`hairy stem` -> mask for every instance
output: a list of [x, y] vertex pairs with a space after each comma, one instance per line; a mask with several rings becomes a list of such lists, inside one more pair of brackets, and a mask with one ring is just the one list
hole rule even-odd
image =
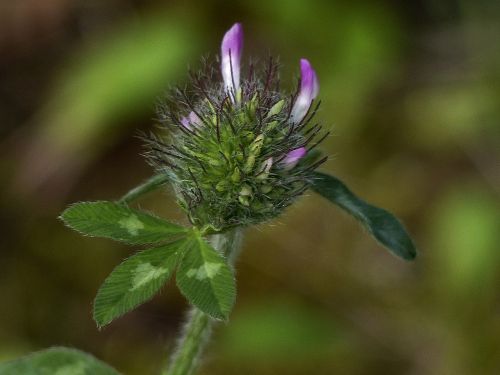
[[168, 182], [168, 176], [165, 174], [159, 174], [153, 176], [140, 185], [132, 189], [123, 196], [118, 202], [121, 203], [127, 204], [137, 199], [141, 196], [145, 194], [155, 190], [159, 188], [167, 182]]
[[166, 375], [184, 375], [193, 374], [198, 365], [201, 354], [210, 337], [213, 324], [213, 320], [208, 316], [193, 306], [189, 312], [186, 324], [177, 348], [169, 366], [164, 373]]
[[[213, 327], [216, 321], [195, 307], [192, 307], [188, 313], [187, 320], [173, 356], [169, 362], [169, 367], [162, 373], [165, 375], [191, 375], [195, 373], [200, 363], [204, 348], [209, 341]], [[212, 246], [225, 256], [230, 266], [234, 266], [240, 251], [241, 246], [242, 233], [241, 229], [236, 229], [222, 234], [211, 235], [210, 240]]]

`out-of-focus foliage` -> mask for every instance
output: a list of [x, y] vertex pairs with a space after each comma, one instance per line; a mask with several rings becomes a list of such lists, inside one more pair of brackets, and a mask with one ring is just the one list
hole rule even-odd
[[[499, 1], [447, 1], [383, 2], [299, 1], [196, 1], [171, 4], [155, 0], [110, 2], [19, 0], [0, 5], [0, 222], [1, 231], [0, 274], [0, 360], [8, 359], [57, 344], [89, 351], [126, 375], [157, 373], [172, 347], [187, 304], [172, 285], [146, 305], [98, 331], [92, 322], [91, 303], [99, 286], [117, 263], [135, 251], [107, 240], [85, 239], [64, 227], [56, 218], [62, 208], [73, 201], [115, 199], [153, 172], [143, 160], [137, 130], [149, 131], [154, 123], [154, 98], [170, 85], [184, 83], [188, 66], [199, 67], [199, 55], [217, 54], [222, 33], [235, 21], [243, 22], [245, 33], [245, 56], [265, 61], [268, 53], [281, 56], [283, 85], [293, 87], [284, 77], [297, 76], [299, 58], [308, 57], [319, 75], [322, 106], [317, 118], [334, 130], [322, 148], [333, 157], [323, 167], [345, 181], [356, 193], [402, 218], [421, 252], [413, 264], [402, 262], [380, 250], [355, 222], [311, 193], [273, 223], [248, 231], [238, 270], [238, 298], [229, 325], [219, 325], [204, 368], [203, 374], [327, 374], [495, 374], [500, 372], [499, 255], [500, 231], [500, 49], [496, 47], [500, 26]], [[169, 193], [156, 193], [141, 201], [141, 206], [164, 216], [184, 220]]]
[[53, 348], [34, 353], [24, 358], [0, 364], [0, 374], [5, 375], [13, 374], [34, 375], [48, 374], [87, 375], [119, 375], [115, 370], [87, 354], [74, 349], [62, 348]]
[[195, 58], [193, 53], [202, 37], [164, 9], [150, 11], [138, 20], [128, 19], [114, 26], [112, 30], [90, 36], [85, 46], [65, 62], [61, 72], [56, 79], [46, 101], [35, 118], [37, 125], [35, 138], [23, 160], [19, 174], [20, 184], [30, 184], [29, 191], [46, 182], [55, 175], [64, 173], [73, 168], [80, 168], [91, 160], [106, 147], [114, 143], [125, 122], [150, 112], [156, 97], [171, 84], [176, 74], [184, 72], [185, 62]]

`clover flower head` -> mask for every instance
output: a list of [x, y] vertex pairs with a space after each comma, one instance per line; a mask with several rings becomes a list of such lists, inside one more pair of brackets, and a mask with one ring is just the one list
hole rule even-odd
[[317, 76], [309, 61], [305, 59], [300, 60], [300, 82], [296, 91], [292, 93], [283, 92], [279, 85], [278, 64], [272, 57], [262, 70], [250, 63], [246, 74], [242, 75], [243, 27], [237, 22], [224, 35], [221, 46], [220, 65], [204, 61], [200, 72], [190, 74], [191, 82], [184, 88], [173, 89], [167, 97], [160, 101], [158, 108], [159, 122], [170, 131], [163, 135], [154, 135], [147, 137], [148, 150], [147, 157], [159, 172], [168, 174], [180, 204], [194, 225], [209, 226], [221, 230], [234, 226], [253, 224], [265, 221], [278, 215], [310, 186], [312, 173], [326, 158], [316, 158], [317, 151], [311, 152], [329, 133], [322, 130], [322, 125], [312, 122], [320, 103], [315, 103], [319, 88]]

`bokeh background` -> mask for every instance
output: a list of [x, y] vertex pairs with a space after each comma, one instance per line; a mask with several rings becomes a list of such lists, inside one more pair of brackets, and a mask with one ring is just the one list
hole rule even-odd
[[[200, 374], [431, 374], [500, 374], [500, 3], [496, 1], [297, 1], [249, 1], [31, 0], [1, 1], [0, 10], [0, 359], [5, 360], [53, 345], [73, 346], [92, 353], [128, 375], [157, 374], [172, 348], [188, 305], [172, 283], [158, 297], [99, 332], [91, 318], [91, 302], [99, 285], [118, 262], [135, 250], [106, 240], [84, 238], [65, 228], [56, 217], [67, 204], [81, 200], [115, 199], [153, 173], [140, 155], [143, 150], [137, 131], [154, 128], [154, 99], [170, 85], [186, 83], [188, 67], [197, 68], [201, 56], [217, 53], [222, 35], [236, 20], [245, 23], [245, 59], [265, 60], [269, 54], [281, 56], [283, 83], [290, 88], [298, 74], [298, 58], [308, 57], [319, 74], [323, 105], [318, 117], [334, 131], [322, 146], [332, 157], [322, 168], [337, 175], [362, 197], [399, 215], [413, 235], [421, 253], [413, 264], [398, 260], [376, 244], [351, 218], [310, 193], [278, 220], [248, 231], [238, 271], [238, 300], [230, 324], [219, 326]], [[139, 205], [175, 220], [184, 221], [168, 190], [144, 198]]]

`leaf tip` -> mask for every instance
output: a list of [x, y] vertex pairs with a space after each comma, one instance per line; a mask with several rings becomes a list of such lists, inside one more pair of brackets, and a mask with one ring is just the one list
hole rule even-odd
[[412, 242], [411, 246], [405, 254], [405, 255], [403, 258], [404, 260], [409, 261], [413, 261], [416, 259], [417, 255], [417, 250], [414, 244]]
[[96, 324], [98, 330], [100, 331], [112, 321], [114, 319], [110, 319], [106, 314], [103, 314], [103, 311], [99, 311], [99, 307], [96, 307], [96, 303], [94, 299], [94, 304], [92, 312], [92, 317], [94, 321]]
[[105, 320], [98, 317], [94, 314], [93, 319], [95, 321], [97, 329], [100, 331], [102, 331], [106, 325], [107, 326], [111, 321], [112, 320]]

